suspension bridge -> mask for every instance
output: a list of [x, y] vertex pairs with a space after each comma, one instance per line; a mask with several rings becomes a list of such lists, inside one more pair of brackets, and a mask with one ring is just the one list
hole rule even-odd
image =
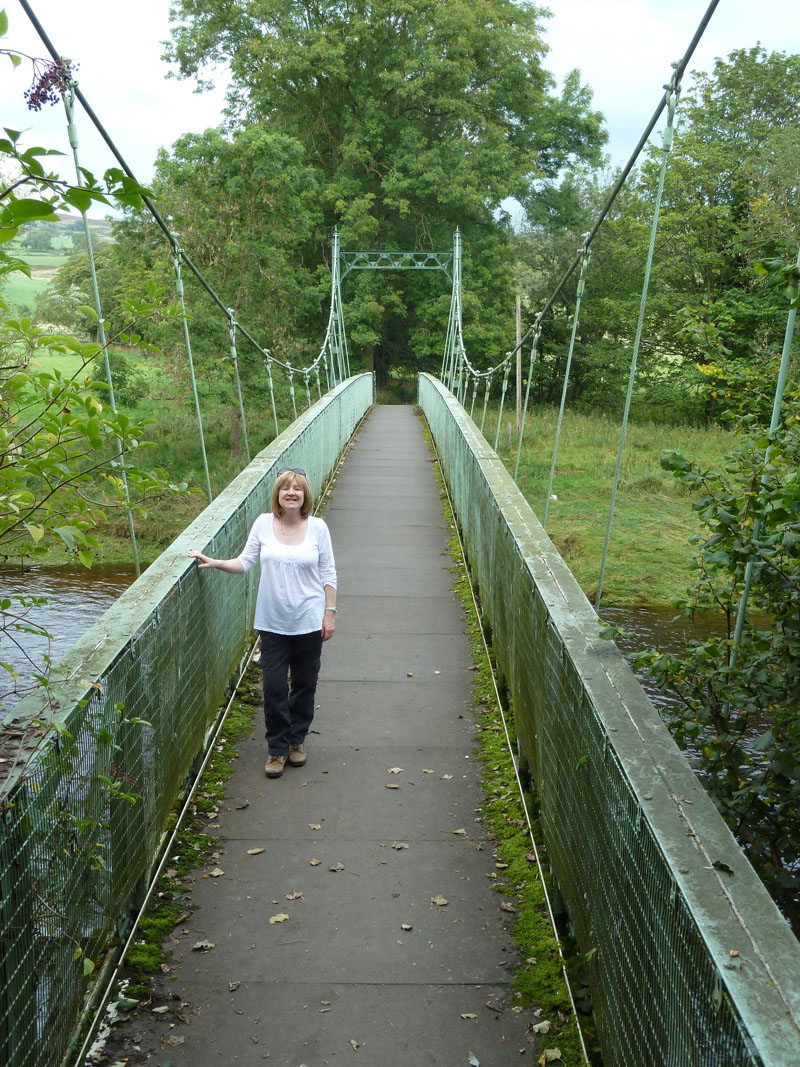
[[[516, 767], [535, 782], [545, 847], [542, 873], [555, 885], [590, 975], [594, 1019], [605, 1067], [785, 1067], [800, 1062], [800, 948], [617, 649], [599, 636], [597, 616], [494, 450], [517, 352], [528, 351], [528, 393], [545, 314], [570, 275], [579, 271], [577, 321], [591, 241], [625, 178], [624, 173], [583, 247], [525, 337], [489, 371], [471, 365], [461, 331], [461, 234], [447, 251], [347, 251], [333, 235], [329, 323], [317, 358], [301, 370], [274, 358], [207, 283], [153, 203], [148, 204], [167, 241], [181, 301], [185, 272], [196, 278], [229, 325], [231, 369], [238, 383], [238, 344], [252, 344], [266, 362], [276, 437], [253, 458], [244, 470], [214, 498], [206, 464], [206, 509], [80, 640], [53, 673], [54, 715], [43, 729], [36, 698], [26, 698], [3, 727], [14, 757], [5, 766], [0, 871], [2, 958], [0, 962], [0, 1048], [7, 1067], [82, 1064], [121, 950], [136, 934], [135, 919], [170, 855], [168, 827], [177, 797], [190, 793], [250, 655], [257, 576], [202, 575], [186, 554], [193, 547], [221, 559], [238, 553], [280, 467], [302, 466], [325, 504], [341, 577], [339, 628], [326, 653], [309, 764], [270, 784], [260, 775], [260, 727], [246, 740], [217, 825], [219, 878], [196, 879], [191, 911], [175, 936], [175, 971], [163, 985], [183, 1008], [180, 1029], [152, 1028], [150, 1053], [177, 1063], [324, 1063], [352, 1053], [371, 1063], [502, 1064], [525, 1053], [544, 1063], [551, 1041], [533, 1031], [531, 1013], [514, 1010], [510, 935], [490, 884], [494, 863], [490, 834], [480, 820], [469, 650], [463, 614], [454, 596], [449, 523], [434, 472], [438, 464], [514, 717]], [[372, 375], [351, 373], [341, 292], [346, 277], [355, 270], [434, 270], [446, 273], [453, 293], [440, 373], [420, 375], [417, 401], [425, 426], [411, 409], [376, 407]], [[671, 80], [639, 148], [665, 111], [667, 162], [677, 90], [692, 47]], [[288, 381], [293, 421], [281, 428], [271, 382], [278, 373]], [[642, 322], [639, 315], [620, 445], [621, 456]], [[75, 100], [100, 124], [74, 85], [65, 99], [71, 129]], [[140, 797], [134, 806], [118, 795], [113, 783], [130, 783]], [[502, 413], [491, 427], [486, 420], [493, 387]], [[192, 333], [184, 316], [186, 354], [192, 364]], [[790, 314], [784, 357], [788, 361], [795, 319]], [[609, 549], [618, 463], [603, 559]], [[83, 960], [98, 961], [89, 985]], [[99, 826], [105, 863], [95, 862]], [[204, 422], [194, 386], [199, 437]]]

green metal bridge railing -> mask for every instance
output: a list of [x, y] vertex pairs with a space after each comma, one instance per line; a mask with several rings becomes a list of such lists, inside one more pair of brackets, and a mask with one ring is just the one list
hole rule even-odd
[[[265, 508], [275, 472], [282, 466], [303, 465], [317, 494], [373, 400], [373, 376], [365, 374], [348, 380], [318, 401], [256, 457], [72, 648], [67, 658], [54, 668], [49, 704], [31, 694], [4, 723], [4, 742], [16, 736], [15, 751], [5, 748], [0, 787], [0, 1062], [6, 1067], [55, 1067], [68, 1056], [71, 1037], [86, 1002], [85, 960], [100, 962], [116, 938], [124, 938], [157, 863], [172, 805], [207, 744], [228, 686], [238, 676], [251, 636], [257, 577], [253, 572], [234, 583], [223, 583], [216, 571], [201, 575], [186, 553], [192, 547], [226, 559], [241, 550], [252, 522]], [[124, 793], [139, 794], [134, 804], [125, 799]]]
[[536, 782], [549, 861], [590, 970], [595, 1010], [605, 1067], [792, 1067], [800, 1062], [800, 947], [615, 645], [599, 638], [598, 617], [503, 465], [454, 396], [431, 376], [421, 375], [419, 399], [438, 450], [497, 657], [513, 705], [520, 755]]

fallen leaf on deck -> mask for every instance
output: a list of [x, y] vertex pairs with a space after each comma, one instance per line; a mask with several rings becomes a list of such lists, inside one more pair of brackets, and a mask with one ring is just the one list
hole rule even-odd
[[407, 672], [407, 677], [413, 677], [413, 672]]
[[391, 768], [387, 768], [389, 774], [397, 774], [402, 773], [404, 769], [400, 767], [395, 767]]
[[401, 923], [401, 929], [405, 931], [410, 931], [413, 929], [412, 925], [403, 923], [402, 925]]
[[339, 872], [345, 870], [345, 866], [342, 862], [337, 862], [328, 869], [333, 872]]
[[399, 790], [399, 785], [395, 784], [387, 784], [386, 783], [385, 788], [393, 790]]
[[436, 772], [432, 769], [423, 768], [423, 773], [428, 774], [432, 774]]
[[116, 1008], [124, 1012], [130, 1011], [139, 1005], [140, 1001], [134, 998], [122, 997], [116, 1001]]
[[480, 1062], [474, 1054], [470, 1052], [468, 1055], [468, 1064], [472, 1067], [480, 1067]]
[[314, 858], [309, 861], [309, 865], [315, 866], [320, 865], [322, 861], [320, 859]]
[[197, 942], [192, 945], [192, 950], [197, 951], [206, 951], [215, 948], [215, 943], [207, 940], [202, 940]]
[[210, 872], [210, 877], [217, 878], [223, 876], [225, 872], [221, 868], [217, 867]]
[[247, 855], [256, 855], [265, 852], [265, 848], [261, 847], [257, 847], [247, 850]]
[[229, 991], [233, 992], [234, 991], [239, 988], [241, 982], [237, 981], [230, 981], [228, 984]]
[[309, 823], [308, 825], [310, 830], [321, 830], [321, 824], [317, 823]]
[[511, 903], [507, 902], [502, 902], [500, 905], [501, 910], [511, 913], [516, 913], [516, 909]]
[[303, 895], [301, 891], [293, 891], [286, 894], [284, 899], [290, 900], [294, 900], [301, 899]]
[[283, 923], [289, 919], [289, 915], [285, 913], [280, 913], [270, 917], [269, 922], [272, 925], [278, 923]]
[[171, 1046], [175, 1047], [184, 1044], [184, 1037], [172, 1035], [168, 1038], [166, 1043]]
[[473, 1013], [461, 1013], [461, 1017], [466, 1020], [476, 1019], [477, 1015]]
[[437, 895], [430, 898], [430, 902], [438, 906], [445, 906], [449, 903], [448, 900], [438, 893]]
[[360, 1046], [359, 1042], [353, 1039], [350, 1039], [350, 1043], [354, 1050], [358, 1050]]
[[409, 849], [408, 843], [396, 841], [392, 845], [392, 849], [398, 850]]
[[462, 836], [466, 836], [467, 832], [465, 829], [461, 828], [451, 832], [453, 833], [453, 834]]
[[440, 776], [441, 781], [442, 780], [450, 780], [454, 777], [453, 776], [452, 774], [447, 774]]

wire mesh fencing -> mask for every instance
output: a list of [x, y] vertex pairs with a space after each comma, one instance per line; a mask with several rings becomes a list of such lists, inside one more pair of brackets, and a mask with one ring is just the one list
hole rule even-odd
[[186, 555], [192, 547], [220, 559], [239, 554], [253, 520], [269, 506], [269, 491], [276, 472], [284, 465], [307, 469], [316, 496], [373, 399], [373, 376], [363, 374], [344, 383], [313, 406], [254, 459], [73, 647], [53, 672], [48, 693], [24, 698], [0, 733], [15, 740], [4, 746], [0, 777], [0, 1061], [7, 1067], [49, 1067], [61, 1064], [102, 960], [117, 938], [124, 937], [156, 865], [171, 808], [191, 770], [201, 758], [226, 692], [238, 675], [249, 645], [257, 584], [257, 568], [242, 577], [200, 570]]
[[420, 401], [439, 452], [498, 661], [510, 694], [521, 756], [536, 784], [548, 857], [590, 972], [594, 1008], [605, 1067], [781, 1067], [800, 1062], [800, 947], [613, 642], [599, 639], [599, 619], [504, 467], [452, 393], [425, 374], [420, 378]]

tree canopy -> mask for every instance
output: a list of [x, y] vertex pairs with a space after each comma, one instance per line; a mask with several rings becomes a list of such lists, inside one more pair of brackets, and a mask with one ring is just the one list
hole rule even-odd
[[[764, 259], [794, 261], [800, 239], [800, 57], [757, 48], [737, 50], [716, 62], [712, 72], [696, 74], [679, 104], [674, 145], [669, 156], [639, 364], [639, 384], [666, 416], [677, 420], [716, 417], [730, 404], [731, 390], [717, 387], [723, 381], [753, 398], [753, 376], [775, 380], [770, 368], [780, 352], [786, 320], [786, 296], [757, 265]], [[632, 174], [594, 242], [576, 354], [573, 392], [589, 403], [621, 407], [631, 340], [639, 302], [662, 151], [660, 139], [654, 141], [641, 168]], [[534, 312], [575, 255], [616, 176], [578, 168], [529, 208], [531, 230], [517, 241], [521, 278], [526, 279], [528, 304]], [[555, 348], [565, 344], [574, 296], [574, 278], [545, 328]], [[560, 360], [542, 361], [540, 397], [554, 398]]]
[[[590, 110], [591, 95], [573, 74], [558, 94], [543, 64], [546, 52], [540, 26], [545, 12], [533, 4], [498, 0], [405, 0], [348, 0], [320, 5], [303, 0], [178, 0], [171, 10], [176, 23], [167, 53], [183, 76], [200, 75], [209, 65], [226, 64], [232, 72], [231, 121], [289, 137], [302, 146], [303, 162], [316, 174], [321, 220], [314, 254], [338, 225], [346, 248], [449, 248], [456, 226], [465, 234], [465, 281], [482, 312], [473, 329], [478, 350], [496, 354], [509, 344], [513, 305], [507, 221], [502, 205], [511, 196], [525, 203], [575, 160], [596, 160], [603, 140], [600, 115]], [[440, 355], [440, 341], [430, 339], [430, 318], [447, 314], [442, 295], [421, 289], [419, 278], [360, 275], [355, 284], [353, 335], [366, 352], [374, 352], [379, 372], [394, 364]], [[473, 251], [490, 263], [491, 282], [474, 266]]]

